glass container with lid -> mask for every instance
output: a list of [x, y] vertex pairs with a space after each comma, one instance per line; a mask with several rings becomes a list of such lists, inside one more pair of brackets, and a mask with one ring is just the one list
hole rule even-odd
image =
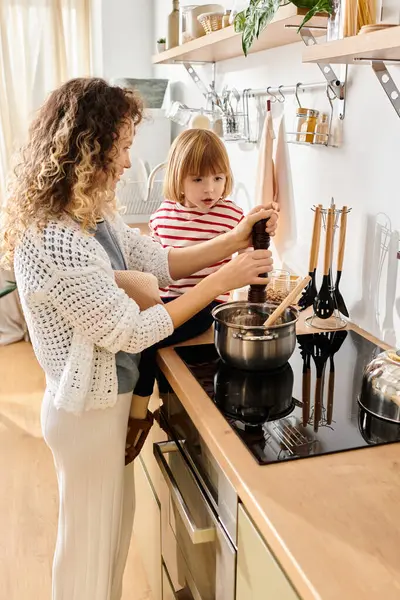
[[400, 422], [400, 350], [388, 350], [383, 352], [370, 362], [364, 371], [362, 387], [359, 402], [363, 408], [372, 414], [381, 418], [395, 422]]

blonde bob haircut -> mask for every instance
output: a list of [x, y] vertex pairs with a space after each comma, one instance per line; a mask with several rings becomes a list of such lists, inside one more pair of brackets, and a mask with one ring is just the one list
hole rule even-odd
[[224, 174], [226, 178], [226, 183], [222, 198], [225, 198], [231, 194], [233, 186], [233, 177], [226, 148], [220, 138], [213, 131], [198, 129], [190, 129], [181, 133], [174, 141], [170, 149], [165, 174], [163, 192], [166, 199], [182, 204], [184, 198], [183, 193], [183, 181], [188, 176], [203, 177], [212, 174]]

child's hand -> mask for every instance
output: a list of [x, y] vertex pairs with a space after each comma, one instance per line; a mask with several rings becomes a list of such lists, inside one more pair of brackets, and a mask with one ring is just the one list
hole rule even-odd
[[117, 285], [125, 291], [127, 295], [131, 298], [138, 304], [140, 309], [143, 310], [162, 303], [159, 293], [159, 288], [157, 278], [152, 274], [126, 270], [128, 271], [115, 271], [114, 274]]
[[225, 293], [235, 289], [243, 287], [250, 284], [267, 285], [269, 279], [258, 276], [262, 274], [273, 271], [273, 261], [271, 251], [267, 250], [256, 250], [251, 252], [247, 252], [240, 254], [228, 263], [219, 269], [218, 273], [214, 273], [211, 277], [217, 276], [221, 289], [221, 293]]
[[252, 245], [252, 241], [251, 237], [253, 225], [261, 219], [269, 219], [266, 227], [266, 231], [270, 236], [274, 236], [277, 225], [279, 208], [278, 204], [273, 201], [269, 207], [257, 206], [251, 210], [248, 214], [231, 232], [235, 237], [237, 244], [237, 248], [238, 250], [247, 248]]

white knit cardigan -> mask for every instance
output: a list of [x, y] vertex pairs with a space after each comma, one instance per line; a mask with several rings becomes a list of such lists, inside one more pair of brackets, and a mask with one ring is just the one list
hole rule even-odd
[[[137, 304], [116, 285], [109, 258], [100, 243], [82, 231], [80, 226], [66, 215], [62, 220], [50, 222], [43, 231], [30, 226], [17, 248], [14, 262], [15, 274], [22, 305], [36, 356], [46, 375], [46, 394], [50, 394], [56, 407], [78, 414], [85, 410], [112, 407], [117, 401], [117, 379], [115, 353], [121, 350], [131, 353], [137, 353], [170, 335], [174, 331], [171, 318], [163, 305], [158, 305], [141, 312]], [[117, 214], [110, 223], [120, 244], [128, 269], [151, 273], [156, 276], [162, 288], [172, 283], [168, 266], [168, 248], [163, 248], [160, 244], [128, 227]]]

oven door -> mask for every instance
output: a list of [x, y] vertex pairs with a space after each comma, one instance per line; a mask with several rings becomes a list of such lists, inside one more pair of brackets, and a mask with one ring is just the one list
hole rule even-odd
[[161, 488], [161, 524], [162, 554], [174, 591], [178, 596], [191, 597], [195, 600], [234, 600], [235, 592], [236, 550], [227, 536], [203, 490], [184, 456], [175, 442], [171, 441], [154, 444], [154, 453], [163, 477]]

